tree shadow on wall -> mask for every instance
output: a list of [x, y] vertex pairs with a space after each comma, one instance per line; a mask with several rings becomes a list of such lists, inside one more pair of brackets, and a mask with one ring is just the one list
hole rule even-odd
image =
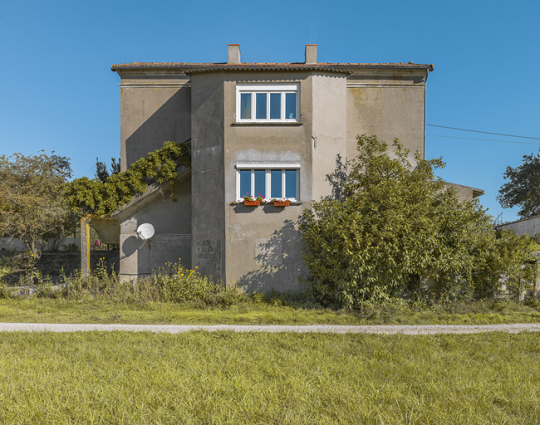
[[326, 174], [326, 179], [331, 186], [332, 190], [332, 195], [327, 196], [327, 199], [332, 200], [337, 200], [342, 201], [346, 198], [346, 194], [343, 185], [347, 178], [347, 163], [343, 161], [341, 154], [337, 154], [335, 162], [336, 166], [335, 170], [330, 174]]
[[[295, 290], [299, 291], [304, 289], [298, 278], [302, 276], [306, 277], [308, 273], [302, 256], [303, 252], [303, 243], [298, 226], [301, 217], [296, 221], [286, 220], [282, 228], [273, 232], [268, 239], [256, 239], [256, 248], [255, 259], [260, 269], [249, 272], [240, 278], [237, 284], [250, 292], [267, 292], [273, 289], [280, 291]], [[326, 198], [342, 201], [347, 197], [343, 185], [347, 178], [347, 165], [339, 153], [335, 161], [335, 170], [325, 176], [331, 187], [331, 194]]]
[[289, 290], [298, 291], [302, 289], [302, 285], [298, 279], [299, 276], [305, 276], [306, 270], [302, 256], [303, 246], [299, 230], [292, 220], [286, 220], [282, 228], [274, 231], [268, 239], [261, 238], [255, 240], [256, 246], [256, 253], [255, 258], [256, 262], [259, 266], [258, 270], [248, 272], [238, 280], [237, 285], [243, 288], [249, 292], [267, 292], [273, 289], [282, 292]]

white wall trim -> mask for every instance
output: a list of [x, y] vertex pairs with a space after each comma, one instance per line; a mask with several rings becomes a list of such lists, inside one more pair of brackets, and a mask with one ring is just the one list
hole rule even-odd
[[235, 165], [235, 169], [300, 169], [300, 163], [239, 163]]

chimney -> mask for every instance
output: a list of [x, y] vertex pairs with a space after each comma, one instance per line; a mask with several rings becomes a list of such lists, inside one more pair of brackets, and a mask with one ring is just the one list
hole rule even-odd
[[228, 44], [228, 64], [239, 64], [241, 63], [240, 58], [240, 45], [238, 44]]
[[305, 63], [308, 64], [316, 64], [317, 62], [317, 44], [306, 44], [305, 51]]

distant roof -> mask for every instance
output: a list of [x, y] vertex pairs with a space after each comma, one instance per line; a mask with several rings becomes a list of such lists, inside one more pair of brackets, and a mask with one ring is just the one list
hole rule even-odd
[[337, 72], [346, 73], [354, 69], [398, 69], [421, 70], [433, 71], [434, 67], [433, 64], [397, 63], [318, 63], [314, 64], [296, 63], [242, 63], [238, 64], [220, 63], [195, 63], [173, 62], [132, 62], [134, 63], [116, 64], [111, 65], [111, 71], [143, 69], [170, 70], [181, 70], [187, 73], [196, 73], [226, 71], [315, 71]]

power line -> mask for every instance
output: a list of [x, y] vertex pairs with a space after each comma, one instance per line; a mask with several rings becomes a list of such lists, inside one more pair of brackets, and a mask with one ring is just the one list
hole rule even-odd
[[540, 146], [540, 143], [525, 142], [515, 141], [508, 141], [492, 139], [470, 138], [460, 137], [450, 136], [436, 135], [426, 134], [426, 136], [431, 137], [449, 138], [453, 139], [472, 140], [486, 141], [504, 143], [519, 144], [523, 144]]
[[525, 139], [540, 140], [540, 138], [536, 137], [532, 137], [516, 135], [497, 133], [483, 131], [467, 129], [459, 128], [430, 124], [425, 124], [428, 126], [455, 130], [473, 132], [485, 134], [496, 135], [510, 137], [523, 138]]

